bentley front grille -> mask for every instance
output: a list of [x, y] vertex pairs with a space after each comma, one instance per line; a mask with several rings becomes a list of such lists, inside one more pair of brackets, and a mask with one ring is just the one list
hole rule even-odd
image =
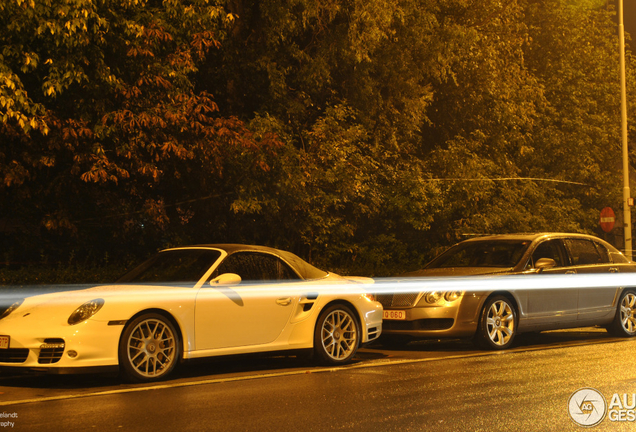
[[396, 308], [413, 307], [416, 303], [419, 297], [420, 293], [416, 292], [414, 293], [406, 293], [384, 294], [380, 294], [376, 296], [378, 301], [381, 303], [384, 308]]

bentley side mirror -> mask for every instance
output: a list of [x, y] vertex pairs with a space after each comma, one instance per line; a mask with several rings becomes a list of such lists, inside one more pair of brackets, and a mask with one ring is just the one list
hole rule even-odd
[[538, 271], [539, 272], [543, 271], [544, 269], [548, 269], [556, 266], [556, 262], [554, 259], [550, 258], [541, 258], [535, 262], [535, 266], [534, 266]]
[[221, 285], [237, 285], [241, 283], [242, 279], [238, 274], [232, 273], [224, 273], [215, 278], [211, 280], [209, 284], [212, 286]]

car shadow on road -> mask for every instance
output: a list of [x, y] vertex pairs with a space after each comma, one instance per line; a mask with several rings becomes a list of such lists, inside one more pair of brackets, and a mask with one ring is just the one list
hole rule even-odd
[[[176, 384], [191, 381], [206, 381], [240, 379], [242, 377], [257, 375], [265, 376], [278, 374], [307, 373], [325, 368], [305, 352], [300, 354], [296, 352], [287, 354], [256, 354], [216, 357], [187, 361], [180, 365], [169, 378], [155, 383], [130, 383], [118, 375], [101, 375], [93, 374], [71, 375], [0, 375], [0, 402], [4, 393], [9, 393], [11, 388], [52, 389], [68, 395], [69, 390], [81, 394], [85, 392], [106, 391], [157, 385]], [[369, 361], [393, 358], [413, 359], [442, 357], [446, 355], [469, 355], [488, 352], [478, 349], [470, 340], [454, 339], [432, 339], [411, 341], [405, 344], [391, 344], [385, 337], [385, 342], [379, 341], [360, 349], [353, 360], [348, 366], [355, 366]], [[602, 328], [580, 328], [582, 329], [559, 330], [536, 333], [524, 333], [517, 335], [510, 350], [545, 349], [585, 344], [618, 342], [627, 339], [612, 337]]]
[[36, 373], [22, 373], [13, 375], [0, 375], [0, 388], [5, 391], [0, 391], [0, 401], [2, 395], [7, 392], [7, 388], [31, 388], [33, 389], [44, 388], [64, 390], [69, 390], [89, 388], [93, 390], [101, 388], [111, 387], [123, 382], [117, 375], [109, 374], [88, 374], [66, 375], [47, 375]]
[[[286, 354], [252, 354], [214, 357], [184, 361], [167, 379], [149, 383], [130, 383], [123, 377], [117, 374], [50, 375], [34, 373], [23, 373], [19, 375], [0, 375], [0, 402], [2, 398], [2, 390], [13, 387], [20, 388], [68, 390], [88, 390], [93, 391], [132, 388], [143, 386], [149, 386], [171, 384], [195, 380], [234, 379], [256, 374], [260, 375], [310, 372], [326, 367], [312, 358], [310, 354], [305, 352]], [[347, 364], [353, 366], [364, 361], [386, 357], [384, 353], [366, 353], [359, 350], [353, 360]]]
[[[537, 349], [589, 343], [601, 343], [619, 341], [626, 339], [611, 336], [605, 329], [594, 327], [525, 333], [517, 334], [510, 349]], [[367, 347], [366, 350], [374, 352], [380, 351], [393, 352], [434, 352], [455, 353], [481, 351], [470, 339], [426, 339], [406, 341], [398, 339], [393, 339], [387, 335], [383, 335], [381, 340]]]

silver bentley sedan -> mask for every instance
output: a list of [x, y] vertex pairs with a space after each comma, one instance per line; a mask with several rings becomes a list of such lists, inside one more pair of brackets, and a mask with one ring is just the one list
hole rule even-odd
[[[611, 285], [615, 282], [609, 275], [636, 271], [636, 263], [630, 261], [618, 250], [603, 240], [589, 235], [556, 233], [496, 235], [469, 239], [454, 245], [423, 268], [397, 279], [396, 283], [376, 296], [384, 308], [383, 334], [385, 344], [402, 344], [416, 338], [472, 338], [482, 348], [499, 350], [509, 348], [518, 333], [524, 332], [593, 326], [602, 326], [614, 334], [630, 338], [636, 334], [636, 279], [631, 287], [621, 279], [618, 286]], [[550, 280], [545, 274], [566, 282], [552, 286], [544, 285]], [[429, 281], [452, 280], [443, 289]], [[602, 283], [596, 285], [576, 286], [582, 280]], [[594, 274], [597, 279], [575, 276]]]

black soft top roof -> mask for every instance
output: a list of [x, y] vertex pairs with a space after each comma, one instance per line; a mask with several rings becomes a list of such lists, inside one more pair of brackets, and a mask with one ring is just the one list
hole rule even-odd
[[226, 251], [228, 255], [238, 252], [257, 252], [273, 254], [281, 258], [295, 269], [303, 279], [320, 279], [328, 276], [329, 273], [319, 269], [308, 263], [293, 253], [265, 246], [226, 243], [224, 244], [205, 244], [179, 247], [171, 249], [198, 248], [207, 248], [220, 249]]

